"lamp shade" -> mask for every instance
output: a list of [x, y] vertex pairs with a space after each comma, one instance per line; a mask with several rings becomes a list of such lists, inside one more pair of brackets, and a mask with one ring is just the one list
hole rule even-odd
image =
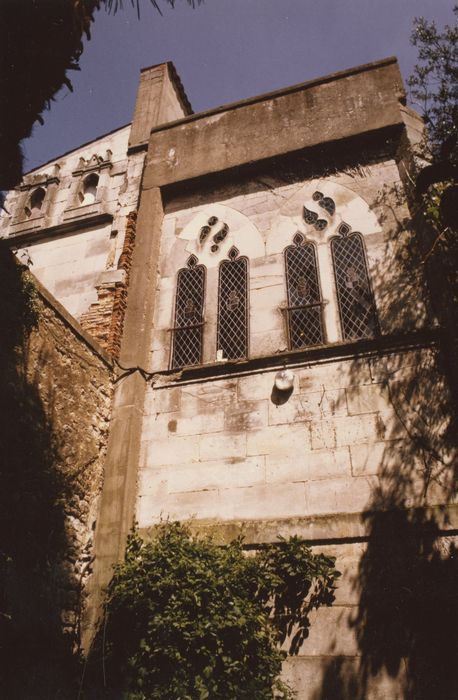
[[283, 369], [275, 374], [275, 387], [280, 391], [289, 391], [293, 388], [294, 380], [294, 375], [292, 371], [287, 369]]

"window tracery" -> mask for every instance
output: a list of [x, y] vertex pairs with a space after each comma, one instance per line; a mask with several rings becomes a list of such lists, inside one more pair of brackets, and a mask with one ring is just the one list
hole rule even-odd
[[200, 245], [203, 245], [210, 235], [218, 223], [218, 229], [211, 237], [211, 242], [210, 249], [212, 253], [218, 252], [220, 244], [224, 241], [228, 234], [229, 230], [229, 226], [224, 222], [219, 223], [219, 219], [215, 216], [210, 216], [206, 225], [202, 226], [199, 233], [199, 241]]

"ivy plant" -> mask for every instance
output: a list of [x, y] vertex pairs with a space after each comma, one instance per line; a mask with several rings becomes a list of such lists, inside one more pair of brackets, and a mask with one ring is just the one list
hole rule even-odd
[[130, 700], [230, 700], [269, 700], [273, 698], [291, 699], [295, 694], [280, 678], [282, 663], [287, 653], [296, 653], [309, 631], [311, 610], [332, 604], [338, 575], [334, 558], [312, 552], [305, 542], [296, 537], [246, 553], [241, 538], [219, 547], [211, 538], [194, 536], [186, 525], [168, 521], [158, 526], [154, 540], [144, 541], [135, 530], [129, 537], [124, 562], [117, 566], [107, 592], [105, 616], [97, 644], [97, 656], [103, 660], [103, 681], [108, 698], [120, 692]]

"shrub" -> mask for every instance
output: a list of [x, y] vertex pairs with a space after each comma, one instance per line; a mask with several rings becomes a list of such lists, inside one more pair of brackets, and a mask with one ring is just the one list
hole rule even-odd
[[108, 692], [122, 689], [131, 700], [231, 700], [267, 700], [273, 698], [293, 698], [292, 692], [279, 678], [282, 662], [286, 654], [278, 645], [289, 640], [289, 653], [296, 653], [309, 628], [309, 612], [316, 607], [332, 604], [336, 579], [339, 575], [334, 566], [334, 559], [320, 554], [314, 555], [304, 542], [295, 538], [252, 552], [244, 552], [242, 539], [236, 539], [227, 546], [217, 546], [209, 537], [193, 537], [187, 526], [176, 523], [163, 523], [158, 527], [154, 540], [146, 543], [135, 531], [129, 538], [124, 562], [117, 566], [107, 593], [105, 618], [99, 638], [104, 664], [104, 681]]

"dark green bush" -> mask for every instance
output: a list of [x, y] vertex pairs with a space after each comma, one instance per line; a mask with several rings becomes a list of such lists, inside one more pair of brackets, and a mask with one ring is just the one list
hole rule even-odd
[[337, 572], [332, 558], [313, 554], [305, 543], [296, 538], [250, 553], [244, 552], [240, 538], [223, 547], [215, 545], [211, 539], [193, 537], [187, 527], [178, 523], [165, 523], [159, 526], [154, 540], [146, 543], [135, 533], [129, 537], [125, 561], [117, 567], [107, 593], [106, 614], [99, 639], [99, 647], [104, 664], [104, 680], [108, 697], [124, 691], [124, 697], [146, 700], [263, 700], [293, 697], [291, 690], [278, 679], [286, 652], [279, 649], [280, 643], [290, 640], [290, 653], [295, 653], [308, 633], [310, 609], [332, 604]]

